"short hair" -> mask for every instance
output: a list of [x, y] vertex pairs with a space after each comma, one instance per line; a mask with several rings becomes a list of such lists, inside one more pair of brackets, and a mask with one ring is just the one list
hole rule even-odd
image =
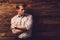
[[23, 6], [25, 9], [26, 5], [25, 3], [21, 3], [16, 5], [16, 9], [20, 9], [19, 6]]

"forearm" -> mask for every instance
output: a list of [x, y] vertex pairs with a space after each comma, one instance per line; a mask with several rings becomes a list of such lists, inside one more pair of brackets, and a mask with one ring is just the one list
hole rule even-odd
[[19, 26], [11, 25], [11, 29], [13, 34], [21, 33], [27, 30], [25, 26]]
[[16, 29], [12, 29], [12, 33], [15, 34], [22, 33], [24, 31]]
[[16, 26], [13, 24], [11, 24], [11, 27], [9, 28], [14, 29]]
[[26, 31], [27, 30], [25, 26], [18, 26], [14, 28], [19, 29], [21, 29], [19, 30]]
[[11, 27], [12, 32], [13, 34], [22, 33], [22, 30], [16, 29], [16, 26], [12, 24]]

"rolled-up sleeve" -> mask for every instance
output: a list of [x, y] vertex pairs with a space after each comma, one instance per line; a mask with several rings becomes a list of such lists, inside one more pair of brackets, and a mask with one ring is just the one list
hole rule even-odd
[[17, 25], [15, 24], [17, 24], [15, 18], [12, 18], [11, 20], [11, 24]]
[[15, 19], [13, 17], [11, 20], [11, 24], [15, 24]]
[[32, 26], [33, 21], [32, 16], [31, 14], [29, 17], [28, 15], [28, 18], [26, 22], [25, 21], [25, 25], [28, 31], [29, 30], [30, 30]]
[[14, 28], [16, 25], [15, 19], [13, 17], [11, 20], [11, 28]]
[[15, 33], [15, 29], [16, 31], [15, 26], [15, 19], [13, 17], [11, 20], [11, 28], [13, 33]]
[[11, 24], [14, 24], [13, 17], [11, 20]]

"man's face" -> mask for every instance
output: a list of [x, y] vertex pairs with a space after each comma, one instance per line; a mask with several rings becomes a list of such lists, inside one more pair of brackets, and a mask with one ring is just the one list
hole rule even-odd
[[24, 7], [20, 5], [19, 8], [18, 10], [17, 8], [18, 15], [24, 15], [25, 9]]

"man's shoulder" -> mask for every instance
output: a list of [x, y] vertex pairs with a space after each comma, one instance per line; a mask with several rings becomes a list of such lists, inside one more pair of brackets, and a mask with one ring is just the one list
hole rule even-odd
[[13, 19], [17, 18], [17, 15], [16, 15], [11, 18]]
[[24, 14], [27, 16], [32, 17], [32, 15], [30, 14]]

